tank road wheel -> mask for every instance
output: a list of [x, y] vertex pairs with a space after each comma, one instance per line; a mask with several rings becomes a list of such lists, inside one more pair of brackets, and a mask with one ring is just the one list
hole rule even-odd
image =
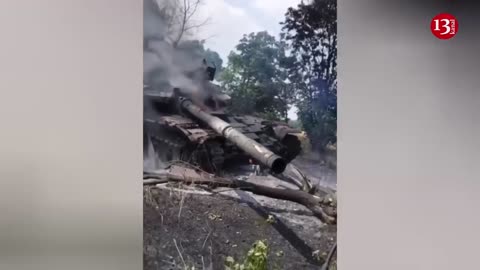
[[182, 155], [181, 151], [184, 144], [181, 143], [184, 142], [177, 139], [175, 140], [168, 140], [164, 138], [160, 139], [161, 138], [154, 138], [153, 143], [155, 153], [160, 163], [162, 163], [163, 167], [167, 166], [171, 161], [177, 161], [182, 159]]
[[223, 168], [224, 158], [224, 153], [223, 149], [220, 144], [214, 141], [210, 141], [197, 146], [192, 152], [192, 163], [198, 166], [203, 170], [210, 173], [220, 174]]
[[223, 148], [220, 143], [216, 142], [211, 142], [207, 144], [208, 153], [211, 165], [213, 167], [213, 171], [220, 174], [223, 168], [224, 160], [224, 152]]

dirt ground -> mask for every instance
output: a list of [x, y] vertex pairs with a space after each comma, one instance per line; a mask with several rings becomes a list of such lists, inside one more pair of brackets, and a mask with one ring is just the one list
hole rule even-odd
[[[225, 269], [224, 263], [227, 256], [233, 257], [237, 260], [242, 260], [256, 240], [266, 240], [269, 248], [269, 269], [318, 269], [327, 252], [336, 240], [336, 226], [328, 226], [323, 224], [315, 218], [302, 206], [296, 205], [292, 208], [291, 203], [278, 201], [272, 205], [272, 199], [264, 201], [269, 202], [269, 207], [262, 206], [262, 199], [256, 198], [259, 202], [245, 200], [222, 195], [207, 195], [191, 194], [175, 190], [152, 188], [146, 188], [144, 204], [144, 269]], [[268, 222], [269, 215], [275, 219], [273, 223]]]

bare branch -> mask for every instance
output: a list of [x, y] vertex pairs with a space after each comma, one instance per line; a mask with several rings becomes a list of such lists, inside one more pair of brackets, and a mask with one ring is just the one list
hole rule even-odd
[[201, 39], [204, 41], [206, 41], [213, 38], [217, 36], [216, 34], [214, 34], [207, 36], [208, 37]]
[[190, 25], [184, 29], [184, 31], [188, 31], [193, 29], [202, 27], [206, 25], [210, 22], [210, 18], [205, 19], [203, 22], [197, 24], [191, 25]]
[[193, 9], [190, 13], [189, 11], [189, 14], [187, 18], [187, 21], [191, 21], [190, 20], [194, 14], [195, 14], [197, 10], [199, 5], [201, 4], [201, 0], [196, 0], [196, 1], [193, 5]]
[[186, 30], [185, 30], [187, 22], [187, 18], [189, 7], [189, 2], [188, 0], [184, 0], [183, 3], [182, 17], [181, 24], [181, 28], [177, 38], [176, 39], [173, 44], [175, 48], [177, 46]]

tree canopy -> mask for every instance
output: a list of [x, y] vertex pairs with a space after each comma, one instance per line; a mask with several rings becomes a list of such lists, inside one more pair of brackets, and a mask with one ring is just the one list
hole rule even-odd
[[288, 44], [295, 59], [294, 63], [289, 71], [291, 81], [294, 86], [296, 94], [296, 104], [299, 110], [299, 118], [303, 127], [312, 140], [312, 145], [320, 150], [330, 143], [336, 142], [337, 114], [337, 83], [336, 74], [337, 45], [336, 0], [313, 0], [306, 4], [302, 2], [295, 8], [289, 8], [287, 12], [283, 23], [282, 40]]
[[244, 36], [236, 47], [228, 57], [228, 63], [221, 77], [222, 86], [232, 95], [233, 102], [232, 111], [236, 113], [248, 114], [257, 113], [264, 117], [271, 119], [287, 121], [287, 113], [293, 98], [293, 92], [288, 81], [287, 67], [290, 59], [285, 54], [286, 44], [264, 31], [265, 32], [251, 33]]
[[256, 113], [271, 119], [288, 121], [288, 110], [294, 105], [298, 110], [298, 123], [307, 132], [314, 148], [321, 151], [327, 144], [336, 142], [337, 114], [337, 89], [336, 70], [337, 48], [336, 0], [312, 0], [303, 2], [296, 7], [292, 7], [287, 10], [282, 26], [282, 32], [279, 40], [265, 31], [245, 35], [228, 57], [228, 63], [220, 79], [224, 87], [233, 98], [233, 104], [232, 111], [236, 113], [249, 114]]

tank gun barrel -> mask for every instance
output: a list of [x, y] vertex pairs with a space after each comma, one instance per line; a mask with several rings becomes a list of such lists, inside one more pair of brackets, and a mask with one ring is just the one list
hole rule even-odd
[[217, 117], [211, 115], [206, 112], [196, 105], [189, 99], [180, 99], [180, 107], [186, 110], [209, 126], [219, 134], [234, 143], [238, 147], [249, 154], [258, 161], [267, 166], [271, 169], [273, 173], [279, 174], [283, 172], [287, 165], [285, 160], [254, 140], [241, 133], [226, 122]]

